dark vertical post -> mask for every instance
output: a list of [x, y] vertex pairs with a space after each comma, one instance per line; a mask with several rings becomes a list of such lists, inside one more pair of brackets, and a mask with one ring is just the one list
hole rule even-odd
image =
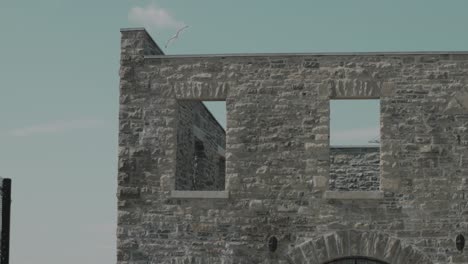
[[3, 179], [2, 190], [2, 217], [1, 232], [0, 236], [1, 242], [1, 249], [0, 264], [9, 264], [9, 253], [10, 231], [10, 218], [11, 196], [11, 179]]

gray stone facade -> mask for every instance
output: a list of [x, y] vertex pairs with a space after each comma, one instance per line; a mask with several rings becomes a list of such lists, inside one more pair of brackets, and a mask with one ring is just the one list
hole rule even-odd
[[[430, 53], [299, 54], [164, 56], [144, 29], [122, 30], [120, 86], [117, 255], [118, 264], [162, 263], [167, 264], [301, 263], [320, 264], [348, 256], [364, 256], [392, 264], [425, 264], [468, 263], [468, 251], [458, 251], [455, 245], [455, 236], [468, 233], [468, 62], [468, 53], [444, 52]], [[330, 189], [329, 99], [381, 99], [380, 186], [378, 190], [338, 191]], [[182, 100], [226, 100], [227, 109], [225, 190], [192, 191], [176, 189], [179, 122], [178, 108]]]

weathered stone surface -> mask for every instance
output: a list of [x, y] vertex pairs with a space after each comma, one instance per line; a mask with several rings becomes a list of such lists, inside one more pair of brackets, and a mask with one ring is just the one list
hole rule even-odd
[[380, 97], [380, 91], [382, 83], [375, 81], [377, 80], [362, 78], [364, 79], [333, 79], [329, 80], [331, 92], [332, 99], [372, 99]]
[[380, 191], [356, 191], [352, 190], [350, 191], [326, 191], [323, 196], [324, 199], [345, 200], [376, 200], [383, 199], [384, 197], [384, 192]]
[[378, 147], [332, 147], [330, 150], [330, 163], [329, 186], [330, 190], [343, 191], [375, 191], [380, 189], [380, 152]]
[[[390, 263], [418, 263], [431, 264], [466, 263], [468, 251], [458, 252], [453, 242], [454, 236], [466, 229], [468, 178], [468, 112], [465, 100], [468, 82], [468, 54], [392, 54], [217, 56], [181, 57], [165, 56], [147, 57], [158, 52], [157, 46], [143, 30], [122, 31], [119, 131], [118, 226], [118, 264], [153, 263], [201, 263], [205, 264], [252, 263], [305, 263], [322, 264], [333, 256], [368, 256]], [[380, 187], [381, 199], [357, 200], [323, 199], [329, 188], [331, 167], [329, 139], [329, 100], [336, 98], [380, 98], [381, 108]], [[180, 100], [227, 100], [226, 160], [226, 198], [208, 199], [173, 198], [177, 174], [178, 127], [181, 121], [178, 109]], [[273, 235], [279, 238], [276, 252], [268, 251], [267, 238]]]

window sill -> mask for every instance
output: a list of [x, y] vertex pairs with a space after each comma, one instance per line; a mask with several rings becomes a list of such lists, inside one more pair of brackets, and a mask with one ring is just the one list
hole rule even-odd
[[175, 190], [171, 191], [171, 198], [190, 199], [225, 199], [229, 198], [229, 192], [225, 190], [221, 191], [190, 191]]
[[376, 200], [383, 199], [384, 195], [384, 192], [380, 191], [326, 191], [324, 194], [324, 199], [329, 199], [350, 200]]

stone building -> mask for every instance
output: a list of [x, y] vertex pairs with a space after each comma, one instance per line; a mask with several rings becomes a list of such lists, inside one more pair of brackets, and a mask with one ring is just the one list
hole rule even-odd
[[[162, 263], [167, 264], [240, 264], [273, 263], [342, 264], [346, 263], [419, 264], [468, 263], [463, 237], [468, 234], [468, 52], [430, 52], [275, 54], [165, 55], [144, 29], [121, 29], [118, 197], [118, 264]], [[380, 99], [380, 148], [331, 148], [329, 141], [330, 100]], [[227, 109], [227, 130], [223, 130], [200, 101], [225, 100]]]

